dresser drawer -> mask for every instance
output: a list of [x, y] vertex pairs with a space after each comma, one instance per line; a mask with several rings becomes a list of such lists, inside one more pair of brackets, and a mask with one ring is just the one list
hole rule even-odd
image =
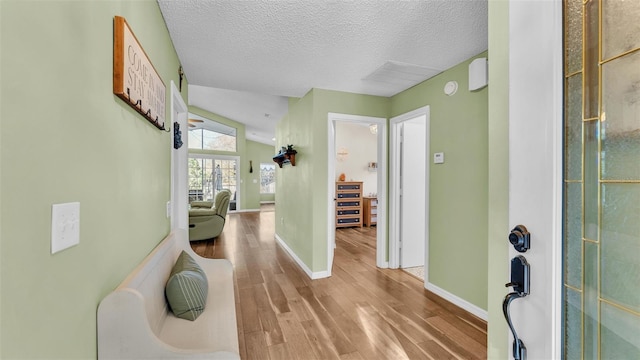
[[356, 218], [338, 218], [337, 220], [337, 224], [359, 224], [360, 222], [360, 218], [358, 217]]
[[337, 210], [337, 215], [357, 215], [361, 213], [359, 209], [347, 209], [343, 210]]
[[351, 198], [355, 198], [359, 199], [361, 196], [361, 194], [359, 193], [340, 193], [336, 195], [338, 196], [336, 197], [341, 198], [347, 199]]
[[361, 188], [361, 184], [337, 184], [337, 190], [360, 190]]
[[360, 201], [337, 201], [337, 207], [360, 207], [361, 205]]

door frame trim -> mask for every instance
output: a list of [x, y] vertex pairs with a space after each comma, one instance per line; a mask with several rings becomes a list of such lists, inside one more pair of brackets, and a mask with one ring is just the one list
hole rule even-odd
[[389, 185], [389, 268], [399, 268], [400, 264], [399, 232], [400, 228], [399, 223], [399, 208], [400, 210], [399, 198], [400, 147], [399, 138], [399, 128], [402, 123], [423, 115], [426, 117], [426, 133], [425, 137], [426, 141], [425, 168], [425, 265], [424, 273], [425, 287], [428, 282], [429, 236], [429, 175], [430, 133], [430, 105], [421, 107], [397, 116], [390, 119], [390, 134], [389, 157], [390, 162]]
[[[531, 225], [532, 247], [525, 255], [531, 266], [531, 294], [512, 309], [515, 327], [525, 343], [532, 342], [527, 355], [532, 358], [560, 358], [562, 353], [562, 317], [563, 271], [562, 267], [563, 187], [563, 103], [564, 93], [562, 0], [553, 0], [544, 2], [531, 2], [517, 1], [509, 3], [509, 126], [509, 229], [518, 224]], [[517, 155], [535, 149], [534, 158], [526, 157], [527, 162]], [[509, 259], [519, 254], [505, 240], [505, 246], [509, 247]], [[536, 178], [520, 176], [535, 171]], [[510, 331], [506, 330], [508, 335], [509, 346], [513, 339]], [[540, 219], [537, 215], [546, 211], [546, 217]], [[535, 324], [536, 326], [525, 326], [521, 324]], [[509, 276], [507, 266], [504, 275]]]
[[335, 161], [336, 155], [335, 142], [336, 130], [336, 122], [375, 124], [378, 126], [377, 140], [377, 160], [378, 164], [377, 177], [378, 221], [376, 227], [376, 266], [380, 268], [388, 268], [387, 253], [387, 178], [387, 119], [385, 118], [335, 113], [328, 113], [328, 122], [327, 189], [327, 268], [328, 276], [331, 276], [331, 272], [333, 261], [333, 254], [335, 246], [335, 179]]
[[[188, 136], [183, 136], [183, 146], [179, 149], [174, 149], [174, 132], [172, 127], [170, 144], [171, 162], [171, 187], [170, 202], [168, 212], [171, 218], [170, 222], [172, 231], [179, 229], [188, 230]], [[186, 135], [188, 111], [187, 106], [173, 80], [170, 85], [171, 89], [171, 100], [170, 104], [171, 112], [171, 126], [177, 123], [184, 129]]]

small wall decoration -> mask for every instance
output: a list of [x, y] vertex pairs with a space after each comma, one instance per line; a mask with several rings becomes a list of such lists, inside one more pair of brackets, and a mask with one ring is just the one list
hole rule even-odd
[[290, 164], [295, 167], [296, 163], [296, 157], [297, 151], [292, 147], [295, 145], [288, 145], [285, 147], [281, 147], [280, 151], [277, 155], [273, 157], [273, 161], [277, 163], [281, 169], [284, 164]]
[[174, 149], [179, 149], [183, 144], [182, 137], [182, 133], [180, 129], [180, 125], [178, 122], [174, 122], [173, 126], [174, 132]]
[[114, 16], [114, 50], [113, 73], [113, 93], [122, 99], [155, 126], [165, 131], [165, 85], [126, 21], [123, 17]]
[[341, 162], [346, 160], [349, 154], [348, 148], [342, 147], [337, 151], [337, 160]]

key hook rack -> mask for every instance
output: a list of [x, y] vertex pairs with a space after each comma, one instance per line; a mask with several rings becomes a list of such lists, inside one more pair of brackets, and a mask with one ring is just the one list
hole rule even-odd
[[165, 128], [164, 124], [160, 124], [158, 120], [159, 118], [157, 115], [154, 120], [151, 116], [151, 109], [148, 109], [145, 113], [142, 109], [142, 101], [143, 100], [139, 99], [135, 102], [131, 101], [130, 92], [130, 88], [127, 87], [127, 100], [131, 106], [149, 122], [156, 127], [161, 130], [167, 132], [172, 130]]

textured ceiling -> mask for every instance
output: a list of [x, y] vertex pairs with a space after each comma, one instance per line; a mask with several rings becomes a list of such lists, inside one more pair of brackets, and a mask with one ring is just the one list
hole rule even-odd
[[487, 49], [487, 0], [361, 1], [268, 1], [158, 0], [159, 4], [189, 83], [190, 104], [246, 124], [248, 139], [271, 144], [276, 122], [286, 113], [286, 97], [302, 97], [312, 88], [317, 88], [383, 96], [391, 96], [463, 61]]

